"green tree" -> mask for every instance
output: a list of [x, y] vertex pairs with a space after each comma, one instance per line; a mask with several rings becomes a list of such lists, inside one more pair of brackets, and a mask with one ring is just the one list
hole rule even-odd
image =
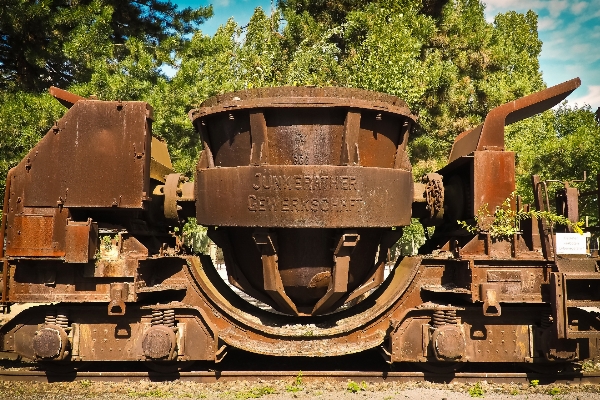
[[[479, 124], [491, 108], [544, 87], [537, 58], [541, 50], [541, 42], [537, 36], [537, 16], [532, 12], [521, 14], [511, 12], [498, 15], [492, 25], [485, 21], [483, 4], [477, 0], [455, 0], [436, 2], [413, 0], [381, 0], [359, 4], [351, 1], [288, 1], [279, 2], [287, 24], [283, 31], [284, 55], [292, 67], [285, 83], [351, 86], [394, 94], [404, 99], [419, 117], [420, 128], [411, 144], [412, 158], [419, 171], [435, 169], [441, 165], [455, 137], [461, 132]], [[337, 15], [335, 11], [338, 5], [347, 5], [346, 12]]]
[[[483, 4], [478, 0], [423, 1], [419, 0], [381, 0], [365, 2], [313, 0], [281, 1], [279, 9], [269, 17], [258, 7], [247, 27], [241, 28], [231, 19], [211, 37], [196, 29], [191, 36], [182, 36], [209, 14], [207, 9], [199, 9], [188, 25], [178, 21], [170, 11], [151, 18], [151, 7], [157, 4], [171, 4], [166, 1], [148, 0], [130, 3], [152, 22], [169, 14], [171, 23], [140, 37], [135, 29], [128, 34], [119, 31], [120, 9], [117, 0], [81, 0], [73, 7], [62, 6], [65, 17], [57, 22], [68, 21], [75, 9], [87, 11], [79, 15], [81, 23], [69, 28], [67, 40], [55, 51], [66, 60], [77, 58], [77, 62], [68, 68], [69, 89], [83, 96], [95, 95], [102, 99], [146, 100], [155, 108], [153, 133], [167, 141], [176, 169], [191, 176], [201, 145], [187, 116], [188, 111], [210, 96], [229, 91], [256, 87], [285, 85], [350, 86], [390, 93], [404, 99], [419, 117], [419, 126], [410, 144], [415, 176], [442, 166], [456, 134], [480, 123], [491, 108], [544, 87], [537, 61], [542, 44], [537, 37], [537, 16], [533, 13], [508, 13], [498, 15], [493, 23], [485, 22]], [[6, 142], [0, 156], [10, 165], [14, 165], [26, 150], [20, 143], [28, 140], [21, 139], [34, 108], [26, 107], [15, 113], [15, 107], [20, 107], [17, 97], [6, 97], [7, 104], [0, 104], [0, 115], [22, 115], [22, 122], [12, 120], [10, 129], [0, 126], [0, 135]], [[37, 124], [37, 137], [45, 132], [60, 113], [42, 113]], [[162, 75], [160, 67], [166, 63], [176, 66], [178, 72], [171, 78]], [[46, 0], [34, 3], [57, 6], [58, 0]], [[16, 76], [3, 72], [16, 89]], [[16, 8], [17, 0], [9, 0], [9, 5]], [[36, 47], [31, 45], [31, 54], [36, 54]], [[30, 8], [22, 6], [26, 16]]]
[[64, 107], [48, 94], [39, 95], [22, 92], [10, 93], [0, 91], [0, 199], [3, 205], [4, 197], [5, 181], [9, 169], [16, 165], [29, 150], [40, 140], [42, 136], [49, 128], [64, 112]]
[[[600, 156], [597, 150], [600, 145], [600, 127], [594, 119], [594, 114], [589, 105], [581, 107], [571, 107], [565, 102], [557, 108], [507, 127], [506, 131], [507, 147], [517, 152], [517, 189], [525, 203], [533, 204], [531, 175], [536, 174], [543, 180], [572, 181], [582, 179], [586, 170], [591, 176], [584, 182], [572, 184], [584, 192], [598, 189], [595, 176], [600, 170]], [[581, 198], [580, 215], [592, 217], [592, 221], [598, 221], [597, 196]], [[563, 185], [552, 182], [549, 186], [550, 205], [554, 206], [552, 199], [556, 190]]]
[[[212, 15], [212, 7], [178, 10], [176, 5], [167, 0], [140, 0], [132, 1], [110, 0], [43, 0], [37, 1], [5, 0], [0, 18], [0, 89], [21, 90], [38, 92], [54, 85], [62, 87], [89, 79], [92, 61], [106, 56], [109, 46], [121, 45], [131, 38], [136, 38], [151, 46], [159, 46], [175, 38], [182, 42], [184, 36], [197, 28], [204, 20]], [[112, 52], [111, 56], [119, 58], [118, 52]]]

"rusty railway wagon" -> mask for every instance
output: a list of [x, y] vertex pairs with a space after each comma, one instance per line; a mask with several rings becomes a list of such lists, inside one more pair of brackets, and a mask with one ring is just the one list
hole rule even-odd
[[[481, 125], [456, 137], [447, 166], [415, 182], [406, 149], [416, 118], [400, 98], [357, 89], [297, 87], [248, 90], [212, 97], [188, 114], [203, 144], [193, 182], [173, 170], [166, 145], [152, 136], [153, 109], [145, 102], [88, 100], [55, 88], [50, 92], [70, 109], [8, 175], [1, 228], [2, 304], [43, 303], [20, 313], [0, 330], [1, 350], [50, 365], [88, 361], [144, 361], [155, 366], [179, 366], [198, 360], [219, 363], [231, 348], [276, 357], [330, 357], [379, 349], [389, 363], [415, 362], [426, 367], [457, 368], [467, 362], [502, 362], [544, 367], [599, 356], [600, 275], [597, 254], [570, 254], [557, 248], [555, 230], [544, 221], [522, 220], [519, 231], [507, 238], [493, 237], [485, 227], [472, 234], [456, 221], [473, 221], [481, 206], [498, 207], [515, 191], [515, 154], [504, 148], [504, 126], [553, 107], [580, 85], [578, 78], [492, 109]], [[210, 257], [187, 252], [176, 229], [190, 215], [207, 228], [209, 237], [222, 249], [229, 285], [219, 275]], [[417, 256], [402, 257], [384, 280], [388, 249], [396, 243], [412, 217], [436, 229]], [[559, 214], [578, 221], [578, 191], [567, 186], [560, 193]], [[533, 176], [534, 205], [526, 206], [516, 199], [513, 208], [549, 209], [545, 183]], [[263, 310], [240, 298], [231, 285], [271, 307]]]

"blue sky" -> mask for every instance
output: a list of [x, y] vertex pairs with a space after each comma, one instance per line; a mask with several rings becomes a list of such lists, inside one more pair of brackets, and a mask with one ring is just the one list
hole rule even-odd
[[[486, 4], [486, 18], [490, 23], [498, 13], [514, 10], [523, 13], [530, 9], [539, 14], [538, 27], [539, 36], [543, 43], [540, 64], [545, 82], [550, 86], [557, 84], [577, 76], [582, 79], [582, 86], [569, 97], [569, 103], [590, 104], [595, 111], [600, 105], [600, 0], [483, 0]], [[189, 0], [171, 0], [182, 7], [190, 6], [195, 7], [213, 4], [214, 16], [201, 27], [205, 34], [212, 35], [220, 25], [225, 23], [232, 16], [238, 24], [245, 25], [249, 20], [255, 8], [260, 6], [267, 12], [276, 5], [276, 0], [215, 0], [211, 1]]]

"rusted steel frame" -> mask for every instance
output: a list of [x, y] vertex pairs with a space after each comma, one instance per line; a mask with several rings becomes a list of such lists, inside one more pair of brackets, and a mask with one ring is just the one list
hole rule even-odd
[[233, 286], [240, 290], [245, 292], [256, 299], [264, 303], [273, 307], [275, 304], [271, 298], [261, 291], [254, 287], [250, 283], [244, 273], [241, 269], [235, 257], [232, 244], [225, 230], [220, 230], [209, 227], [207, 235], [215, 244], [223, 250], [225, 264], [229, 281]]
[[285, 292], [278, 266], [277, 245], [277, 239], [276, 234], [260, 228], [253, 233], [253, 238], [261, 254], [261, 258], [263, 269], [263, 283], [264, 289], [267, 293], [279, 306], [284, 311], [293, 315], [299, 315], [298, 311], [293, 301], [289, 298]]
[[[407, 313], [413, 309], [409, 306], [401, 307], [407, 296], [413, 296], [419, 285], [415, 281], [419, 272], [425, 267], [420, 264], [420, 257], [406, 257], [400, 265], [395, 269], [394, 274], [378, 291], [376, 305], [368, 309], [362, 310], [355, 312], [342, 312], [322, 317], [312, 317], [311, 321], [328, 321], [329, 328], [310, 338], [302, 336], [300, 332], [290, 333], [281, 328], [282, 323], [296, 324], [298, 319], [290, 316], [284, 317], [254, 308], [251, 314], [234, 306], [235, 301], [240, 299], [231, 291], [213, 286], [213, 279], [218, 285], [216, 270], [211, 266], [199, 267], [197, 258], [191, 258], [187, 266], [186, 273], [193, 287], [191, 291], [201, 298], [191, 300], [196, 306], [206, 301], [218, 313], [213, 322], [221, 324], [220, 329], [222, 340], [236, 347], [256, 353], [282, 356], [280, 348], [286, 343], [304, 348], [308, 341], [325, 341], [332, 344], [326, 349], [329, 355], [343, 355], [372, 348], [382, 343], [384, 336], [378, 337], [377, 333], [384, 335], [389, 326], [389, 319], [393, 313], [398, 315], [395, 319], [402, 320]], [[204, 256], [202, 263], [211, 263], [210, 258]], [[275, 340], [279, 345], [270, 344], [265, 339]], [[318, 356], [319, 354], [305, 353], [296, 355]], [[359, 336], [370, 331], [370, 335]], [[269, 323], [270, 319], [277, 323]], [[344, 323], [335, 323], [339, 320]], [[303, 340], [297, 341], [300, 336]], [[261, 345], [260, 349], [255, 346]]]
[[199, 131], [203, 146], [203, 149], [201, 155], [200, 160], [204, 159], [206, 163], [206, 168], [215, 168], [214, 160], [214, 156], [211, 150], [210, 139], [206, 126], [204, 121], [200, 121], [196, 126], [198, 131]]
[[504, 104], [493, 109], [487, 114], [484, 123], [473, 129], [462, 133], [455, 140], [448, 163], [467, 155], [476, 150], [504, 150], [504, 126], [508, 125], [525, 119], [549, 109], [559, 103], [581, 85], [579, 77]]
[[332, 275], [327, 292], [317, 303], [314, 307], [312, 313], [314, 315], [321, 314], [332, 310], [332, 306], [347, 292], [348, 288], [350, 258], [354, 250], [356, 245], [360, 239], [359, 235], [351, 231], [345, 231], [339, 239], [338, 243], [334, 252], [334, 265], [332, 271]]
[[250, 135], [252, 143], [251, 144], [251, 157], [250, 164], [255, 165], [268, 164], [269, 156], [269, 147], [267, 129], [266, 121], [263, 112], [260, 110], [250, 111]]
[[346, 116], [344, 127], [342, 142], [342, 149], [340, 165], [360, 165], [360, 158], [358, 142], [359, 139], [361, 114], [360, 110], [353, 109], [349, 109]]
[[85, 98], [72, 93], [62, 89], [56, 88], [58, 87], [50, 86], [49, 93], [59, 101], [64, 107], [70, 108], [78, 101], [82, 100], [86, 100]]
[[[552, 247], [552, 251], [555, 262], [556, 260], [556, 250], [555, 235], [554, 231], [553, 224], [550, 224], [549, 233], [550, 231], [550, 236], [549, 240]], [[543, 193], [545, 194], [546, 206], [546, 210], [550, 212], [550, 205], [549, 201], [548, 190], [546, 181], [542, 181], [541, 184], [544, 188]]]
[[568, 272], [552, 272], [550, 275], [551, 298], [551, 302], [556, 332], [559, 339], [590, 338], [596, 338], [600, 337], [600, 332], [592, 330], [585, 330], [571, 329], [570, 325], [569, 310], [578, 307], [595, 307], [599, 302], [581, 299], [579, 293], [572, 293], [568, 288], [568, 281], [578, 280], [597, 287], [600, 281], [600, 274], [595, 272], [595, 262], [592, 266], [594, 272], [584, 272], [580, 271]]
[[380, 243], [380, 248], [378, 257], [373, 267], [368, 274], [369, 278], [360, 286], [351, 293], [345, 301], [347, 303], [378, 286], [384, 281], [384, 269], [389, 249], [399, 240], [403, 232], [402, 228], [384, 233]]
[[[542, 251], [544, 258], [549, 259], [550, 257], [550, 239], [548, 236], [548, 232], [547, 223], [542, 217], [538, 221], [538, 228], [540, 235], [540, 239], [542, 247]], [[538, 211], [545, 211], [546, 207], [543, 200], [542, 183], [540, 180], [539, 175], [532, 175], [532, 182], [535, 206]], [[545, 181], [544, 184], [545, 187]]]
[[[565, 187], [557, 192], [557, 198], [556, 196], [557, 205], [557, 212], [560, 213], [570, 221], [573, 223], [577, 223], [579, 220], [579, 209], [578, 205], [579, 196], [578, 189], [573, 187], [568, 186], [568, 183], [564, 182]], [[572, 232], [572, 229], [569, 225], [568, 230]]]
[[406, 120], [401, 128], [400, 133], [400, 139], [397, 146], [395, 158], [394, 163], [394, 168], [408, 170], [412, 170], [412, 166], [410, 160], [406, 151], [408, 143], [409, 135], [413, 125], [410, 120]]
[[2, 260], [3, 264], [2, 274], [3, 278], [1, 303], [6, 305], [8, 298], [8, 267], [9, 269], [8, 261], [5, 257], [4, 251], [5, 233], [6, 225], [8, 216], [9, 200], [11, 187], [12, 175], [15, 168], [9, 170], [7, 175], [5, 187], [5, 194], [4, 198], [2, 220], [0, 224], [0, 260]]

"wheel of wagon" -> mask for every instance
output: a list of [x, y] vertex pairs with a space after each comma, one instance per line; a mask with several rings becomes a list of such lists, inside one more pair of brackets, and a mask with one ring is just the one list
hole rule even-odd
[[189, 370], [196, 361], [148, 361], [143, 363], [148, 370], [159, 373], [166, 374], [170, 374], [177, 373], [182, 371]]
[[457, 362], [424, 362], [420, 363], [412, 363], [424, 372], [428, 372], [438, 374], [449, 374], [454, 373], [460, 371], [464, 367], [465, 363]]

